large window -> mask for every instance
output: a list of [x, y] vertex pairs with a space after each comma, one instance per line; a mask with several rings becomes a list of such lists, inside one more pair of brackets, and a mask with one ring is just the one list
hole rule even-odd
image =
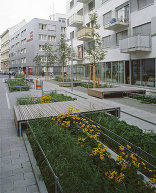
[[47, 35], [41, 34], [39, 34], [39, 40], [43, 41], [47, 41]]
[[56, 40], [56, 36], [48, 36], [48, 41], [50, 41], [55, 42]]
[[154, 3], [154, 0], [138, 0], [138, 9], [141, 9], [146, 7]]
[[120, 8], [116, 10], [116, 11], [117, 18], [115, 18], [119, 21], [123, 22], [127, 22], [128, 24], [129, 20], [129, 5], [127, 5], [125, 6]]
[[142, 25], [141, 25], [133, 28], [133, 32], [134, 36], [139, 35], [146, 35], [144, 36], [148, 35], [146, 36], [151, 35], [151, 23], [147, 23]]
[[120, 32], [116, 34], [116, 43], [117, 47], [119, 44], [119, 40], [122, 40], [127, 38], [128, 36], [128, 30], [126, 30], [121, 32]]
[[111, 82], [111, 64], [112, 63], [108, 62], [105, 64], [106, 72], [106, 81]]
[[47, 24], [39, 24], [39, 29], [42, 30], [47, 30]]
[[108, 37], [104, 37], [102, 40], [102, 43], [104, 48], [110, 48], [110, 37], [112, 36], [106, 36]]
[[70, 10], [74, 5], [74, 0], [72, 0], [70, 3]]
[[103, 24], [104, 26], [109, 23], [110, 23], [110, 22], [112, 18], [112, 12], [110, 11], [111, 12], [107, 12], [107, 13], [103, 15]]

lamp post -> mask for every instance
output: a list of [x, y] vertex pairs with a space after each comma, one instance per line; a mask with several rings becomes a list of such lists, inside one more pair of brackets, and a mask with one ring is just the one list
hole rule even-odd
[[73, 91], [73, 38], [71, 33], [70, 37], [71, 43], [71, 91]]

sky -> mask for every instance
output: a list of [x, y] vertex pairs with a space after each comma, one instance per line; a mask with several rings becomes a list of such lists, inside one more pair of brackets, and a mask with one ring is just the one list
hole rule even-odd
[[54, 12], [57, 13], [66, 13], [66, 0], [0, 0], [0, 35], [7, 29], [19, 23], [24, 19], [28, 22], [32, 19], [34, 18], [49, 19], [50, 11], [50, 6], [52, 11], [53, 9], [53, 1], [54, 3]]

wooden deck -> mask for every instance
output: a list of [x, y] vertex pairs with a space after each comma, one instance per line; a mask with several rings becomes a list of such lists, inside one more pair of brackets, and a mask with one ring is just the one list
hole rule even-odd
[[[120, 107], [115, 107], [104, 102], [94, 101], [94, 102], [84, 99], [83, 100], [71, 101], [60, 102], [48, 103], [40, 104], [24, 105], [14, 106], [14, 117], [15, 123], [17, 130], [18, 135], [21, 136], [22, 132], [22, 127], [21, 125], [25, 123], [27, 121], [45, 117], [46, 118], [59, 115], [65, 113], [66, 110], [67, 112], [69, 108], [72, 108], [73, 109], [73, 113], [83, 113], [97, 111], [105, 111], [110, 113], [118, 117], [120, 117]], [[78, 109], [79, 111], [76, 110]]]
[[113, 88], [98, 88], [88, 89], [88, 95], [93, 96], [99, 98], [100, 98], [103, 99], [101, 98], [121, 97], [127, 94], [128, 93], [134, 93], [145, 94], [146, 92], [146, 90], [133, 88], [127, 87], [117, 87]]

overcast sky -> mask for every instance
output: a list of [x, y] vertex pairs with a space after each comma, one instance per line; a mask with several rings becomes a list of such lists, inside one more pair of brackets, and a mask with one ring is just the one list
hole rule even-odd
[[24, 19], [28, 22], [32, 19], [34, 18], [49, 19], [50, 11], [50, 6], [53, 11], [53, 1], [54, 1], [54, 9], [55, 13], [66, 13], [66, 0], [5, 0], [0, 0], [0, 35], [8, 28], [13, 26], [20, 22]]

